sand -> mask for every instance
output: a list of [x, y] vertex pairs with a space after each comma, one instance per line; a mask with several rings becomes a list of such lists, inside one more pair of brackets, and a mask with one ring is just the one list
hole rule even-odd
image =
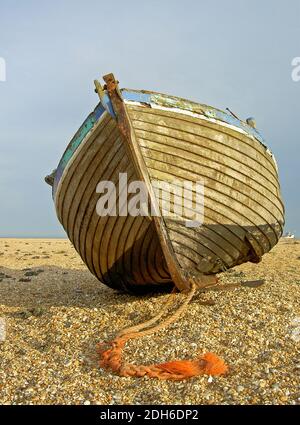
[[[203, 376], [180, 382], [160, 381], [147, 378], [122, 378], [99, 368], [95, 345], [102, 340], [112, 338], [119, 329], [145, 320], [158, 312], [169, 295], [161, 294], [138, 297], [118, 293], [108, 288], [91, 275], [68, 240], [38, 239], [0, 239], [0, 404], [236, 404], [300, 404], [300, 241], [281, 242], [258, 264], [245, 264], [220, 275], [220, 290], [209, 290], [197, 294], [184, 317], [178, 322], [156, 335], [129, 342], [125, 352], [127, 361], [148, 364], [182, 358], [190, 358], [206, 351], [213, 351], [225, 359], [230, 368], [227, 376], [215, 378]], [[264, 279], [265, 283], [258, 287], [240, 286], [241, 281]]]

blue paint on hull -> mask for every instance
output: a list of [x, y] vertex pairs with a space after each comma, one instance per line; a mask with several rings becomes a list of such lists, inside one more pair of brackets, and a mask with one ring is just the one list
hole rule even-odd
[[264, 139], [261, 135], [255, 128], [251, 127], [246, 123], [225, 112], [209, 106], [198, 104], [198, 103], [175, 97], [162, 94], [148, 93], [131, 91], [124, 89], [122, 91], [122, 95], [125, 100], [143, 103], [151, 105], [152, 104], [159, 104], [161, 103], [157, 100], [161, 98], [167, 107], [174, 107], [196, 113], [202, 114], [206, 116], [226, 123], [242, 129], [265, 145]]
[[[239, 128], [257, 139], [263, 146], [267, 147], [263, 138], [257, 130], [246, 123], [225, 112], [212, 107], [172, 96], [157, 93], [140, 91], [135, 91], [127, 89], [121, 90], [123, 98], [128, 101], [137, 102], [151, 106], [153, 104], [170, 108], [177, 108], [195, 113], [201, 114], [209, 118], [215, 119]], [[100, 102], [92, 113], [88, 116], [67, 147], [60, 161], [56, 171], [52, 194], [54, 200], [58, 184], [67, 164], [86, 136], [93, 128], [106, 110], [115, 120], [116, 118], [111, 101], [107, 93], [105, 93]]]
[[83, 140], [86, 136], [92, 129], [97, 121], [98, 121], [105, 111], [105, 109], [100, 102], [95, 109], [86, 119], [74, 136], [71, 140], [64, 153], [60, 161], [56, 171], [55, 176], [52, 192], [53, 199], [54, 199], [58, 184], [66, 166], [69, 161]]

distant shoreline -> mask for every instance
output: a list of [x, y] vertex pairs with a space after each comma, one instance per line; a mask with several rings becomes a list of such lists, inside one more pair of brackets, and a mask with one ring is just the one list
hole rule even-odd
[[[38, 239], [42, 239], [61, 240], [65, 240], [69, 238], [66, 236], [21, 236], [23, 235], [17, 236], [7, 236], [3, 235], [5, 236], [0, 236], [0, 239], [32, 239], [30, 240]], [[278, 240], [281, 241], [300, 241], [300, 237], [290, 238], [282, 237]]]
[[0, 239], [36, 239], [51, 239], [56, 240], [61, 239], [63, 240], [68, 239], [67, 236], [25, 236], [19, 235], [21, 236], [0, 236]]

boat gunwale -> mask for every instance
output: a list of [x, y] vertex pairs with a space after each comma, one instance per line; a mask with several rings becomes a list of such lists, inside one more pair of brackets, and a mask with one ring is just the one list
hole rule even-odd
[[[103, 112], [95, 122], [92, 128], [90, 128], [88, 132], [82, 137], [78, 144], [71, 153], [71, 155], [67, 161], [64, 161], [66, 155], [69, 151], [76, 136], [80, 129], [84, 127], [86, 120], [82, 125], [71, 140], [64, 152], [64, 153], [60, 160], [57, 168], [55, 174], [54, 183], [52, 189], [52, 197], [56, 206], [60, 193], [60, 187], [69, 167], [75, 160], [81, 150], [85, 144], [94, 133], [100, 125], [103, 119], [104, 120], [108, 113], [104, 110]], [[90, 114], [87, 119], [92, 115]]]
[[[198, 117], [202, 115], [208, 120], [214, 119], [238, 128], [247, 134], [246, 135], [254, 137], [267, 151], [269, 155], [273, 160], [277, 170], [278, 168], [277, 163], [274, 155], [267, 145], [265, 140], [257, 129], [247, 124], [247, 122], [221, 109], [212, 106], [176, 96], [153, 91], [124, 88], [120, 90], [125, 101], [126, 102], [140, 104], [140, 106], [151, 105], [156, 105], [161, 108], [165, 108], [171, 111], [176, 109], [178, 113], [193, 113]], [[173, 106], [171, 103], [165, 106], [158, 100], [157, 95], [167, 102], [171, 100], [181, 102], [181, 104], [177, 106]], [[131, 94], [137, 94], [145, 95], [148, 96], [140, 100], [131, 98]], [[214, 111], [218, 113], [217, 117], [210, 114]], [[200, 114], [197, 110], [201, 110]]]
[[[218, 124], [225, 127], [225, 123], [233, 130], [240, 132], [248, 137], [257, 141], [265, 148], [266, 152], [271, 159], [276, 172], [278, 173], [278, 166], [274, 155], [269, 148], [260, 134], [255, 128], [251, 127], [244, 121], [231, 115], [220, 109], [211, 106], [175, 96], [152, 91], [122, 88], [121, 92], [124, 101], [141, 107], [155, 105], [162, 110], [167, 109], [169, 112], [187, 114], [189, 112], [199, 119], [203, 119], [214, 124]], [[91, 134], [101, 118], [106, 112], [111, 115], [104, 105], [100, 101], [92, 112], [89, 114], [70, 141], [65, 150], [60, 160], [56, 170], [52, 194], [54, 200], [55, 198], [59, 182], [64, 172], [73, 156], [86, 137]], [[162, 106], [154, 96], [161, 96], [165, 101], [172, 100], [183, 102], [187, 105], [191, 105], [191, 108], [195, 107], [209, 111], [215, 111], [222, 115], [217, 117], [208, 116], [202, 111], [204, 115], [192, 111], [188, 108], [181, 107], [179, 108], [170, 106], [166, 107]], [[139, 94], [148, 96], [144, 102], [130, 99], [131, 94]], [[88, 128], [86, 132], [84, 130]]]

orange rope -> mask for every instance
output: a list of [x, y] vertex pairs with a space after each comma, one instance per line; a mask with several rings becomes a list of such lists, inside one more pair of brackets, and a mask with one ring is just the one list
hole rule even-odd
[[166, 304], [160, 313], [153, 318], [139, 325], [122, 330], [113, 341], [106, 343], [99, 344], [100, 366], [106, 369], [110, 369], [120, 375], [125, 377], [130, 376], [137, 377], [141, 377], [146, 375], [152, 378], [175, 380], [180, 380], [203, 374], [214, 375], [220, 375], [226, 373], [228, 368], [222, 359], [212, 353], [207, 353], [193, 360], [180, 360], [148, 366], [131, 364], [122, 362], [122, 355], [124, 347], [127, 341], [149, 335], [168, 326], [176, 321], [182, 313], [186, 310], [188, 305], [195, 293], [196, 289], [196, 285], [192, 284], [191, 289], [182, 305], [170, 316], [162, 322], [151, 328], [148, 327], [156, 322], [166, 311], [174, 297], [174, 290]]

